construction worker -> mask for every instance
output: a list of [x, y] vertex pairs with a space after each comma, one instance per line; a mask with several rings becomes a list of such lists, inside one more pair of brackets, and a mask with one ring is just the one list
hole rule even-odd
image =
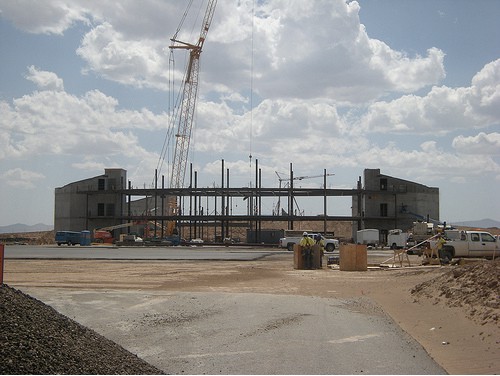
[[446, 241], [440, 232], [437, 236], [436, 246], [437, 252], [437, 254], [442, 264], [444, 263], [448, 263], [448, 259], [444, 257], [444, 255], [442, 251], [443, 247], [443, 244], [447, 242]]
[[320, 254], [320, 268], [322, 268], [322, 262], [324, 254], [325, 248], [325, 246], [323, 238], [321, 234], [322, 233], [317, 233], [315, 239], [317, 245], [318, 243]]
[[311, 269], [312, 267], [312, 258], [313, 252], [312, 248], [315, 243], [315, 241], [310, 237], [309, 237], [307, 232], [303, 232], [303, 235], [299, 243], [302, 249], [302, 256], [304, 259], [304, 265], [306, 269]]

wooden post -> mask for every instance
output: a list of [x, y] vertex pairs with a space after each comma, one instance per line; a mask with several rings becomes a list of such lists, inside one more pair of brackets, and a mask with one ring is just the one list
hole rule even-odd
[[320, 269], [321, 261], [321, 253], [319, 244], [314, 244], [313, 248], [313, 269]]
[[298, 244], [294, 244], [293, 246], [294, 256], [294, 269], [303, 269], [302, 251], [302, 247]]

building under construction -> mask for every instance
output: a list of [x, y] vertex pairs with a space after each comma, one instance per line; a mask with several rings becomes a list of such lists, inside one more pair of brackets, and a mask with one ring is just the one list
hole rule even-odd
[[[346, 240], [354, 239], [357, 229], [377, 228], [381, 235], [380, 243], [384, 243], [389, 230], [394, 228], [409, 229], [415, 220], [425, 218], [439, 219], [439, 189], [380, 174], [380, 170], [364, 170], [364, 187], [360, 176], [353, 189], [337, 189], [327, 188], [327, 171], [324, 170], [322, 188], [307, 188], [295, 187], [292, 163], [287, 179], [280, 179], [280, 186], [271, 188], [263, 186], [257, 159], [255, 163], [255, 180], [249, 187], [230, 187], [230, 170], [225, 168], [222, 159], [220, 182], [212, 187], [199, 187], [197, 172], [187, 166], [191, 136], [195, 114], [199, 77], [200, 56], [214, 15], [217, 0], [209, 0], [207, 6], [197, 41], [191, 43], [179, 40], [178, 36], [184, 17], [171, 41], [170, 51], [178, 50], [189, 52], [189, 58], [180, 94], [178, 111], [174, 111], [165, 144], [170, 145], [170, 141], [175, 134], [175, 143], [168, 188], [164, 178], [155, 173], [154, 186], [142, 189], [134, 188], [124, 169], [105, 169], [105, 174], [66, 185], [55, 190], [55, 231], [63, 231], [99, 230], [117, 240], [119, 234], [137, 234], [142, 237], [154, 239], [165, 239], [172, 235], [186, 239], [200, 239], [211, 242], [218, 242], [238, 240], [249, 243], [277, 244], [285, 230], [310, 230]], [[351, 216], [336, 216], [328, 205], [331, 197], [344, 197], [352, 199]], [[315, 207], [318, 215], [305, 215], [298, 207], [298, 198], [309, 208]], [[163, 147], [157, 171], [161, 168], [169, 147]], [[268, 210], [269, 200], [276, 202], [272, 210]], [[282, 181], [288, 182], [282, 187]]]
[[[356, 230], [374, 227], [380, 231], [382, 243], [389, 229], [399, 228], [406, 230], [417, 220], [439, 220], [439, 189], [381, 174], [379, 169], [365, 169], [364, 174], [364, 186], [360, 176], [353, 189], [341, 189], [327, 188], [326, 180], [328, 175], [325, 169], [322, 188], [304, 188], [294, 186], [294, 177], [292, 164], [285, 187], [263, 187], [258, 161], [255, 165], [255, 187], [230, 187], [230, 170], [224, 168], [224, 161], [221, 161], [220, 185], [212, 187], [198, 187], [198, 173], [191, 168], [188, 175], [190, 184], [184, 188], [165, 188], [164, 177], [156, 177], [152, 188], [134, 188], [124, 169], [106, 169], [104, 174], [63, 186], [55, 189], [55, 230], [83, 231], [114, 227], [116, 239], [122, 233], [133, 233], [145, 237], [160, 239], [167, 237], [174, 229], [180, 237], [188, 240], [198, 238], [208, 242], [218, 243], [228, 239], [249, 243], [277, 244], [284, 230], [310, 230], [317, 231], [346, 240], [355, 239]], [[352, 197], [352, 216], [341, 216], [331, 213], [327, 205], [330, 197]], [[303, 211], [297, 209], [297, 197], [305, 203], [309, 200], [322, 201], [322, 207], [317, 215], [304, 215]], [[277, 202], [272, 211], [262, 210], [265, 200]]]

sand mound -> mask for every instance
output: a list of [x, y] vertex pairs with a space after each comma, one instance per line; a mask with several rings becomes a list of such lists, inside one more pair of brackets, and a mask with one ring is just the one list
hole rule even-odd
[[452, 307], [462, 307], [466, 312], [467, 316], [476, 322], [483, 324], [492, 323], [500, 327], [500, 285], [499, 281], [500, 273], [500, 260], [493, 261], [481, 261], [460, 266], [454, 266], [447, 272], [433, 279], [420, 284], [415, 287], [411, 290], [412, 295], [419, 298], [423, 298], [433, 299], [436, 304], [440, 302]]

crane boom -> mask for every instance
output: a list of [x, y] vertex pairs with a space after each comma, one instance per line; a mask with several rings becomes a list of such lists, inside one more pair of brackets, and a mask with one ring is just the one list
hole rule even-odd
[[[285, 181], [303, 180], [305, 179], [316, 178], [336, 175], [332, 173], [326, 173], [321, 175], [305, 176], [301, 176], [290, 178], [282, 178], [279, 172], [275, 170], [275, 174], [277, 175], [279, 182], [279, 186], [280, 190], [282, 188], [281, 184]], [[275, 211], [273, 212], [277, 215], [281, 215], [280, 212], [282, 210], [280, 206], [280, 198], [278, 195], [278, 200]], [[295, 198], [294, 199], [295, 203], [298, 208], [298, 204]], [[287, 183], [288, 186], [290, 186], [290, 183]]]
[[[190, 53], [183, 89], [181, 106], [179, 114], [178, 129], [176, 136], [176, 140], [172, 165], [170, 184], [170, 188], [183, 188], [188, 156], [196, 104], [198, 87], [199, 65], [200, 54], [214, 15], [217, 0], [210, 0], [208, 3], [198, 41], [196, 45], [180, 41], [174, 38], [170, 39], [174, 44], [170, 46], [170, 49], [188, 49]], [[179, 42], [181, 45], [174, 45]]]
[[[289, 178], [281, 178], [277, 171], [275, 171], [280, 181], [298, 180], [302, 180], [312, 178], [316, 178], [323, 177], [326, 175], [324, 174], [320, 175], [308, 176], [302, 176], [294, 177], [293, 179]], [[326, 176], [332, 176], [336, 174], [331, 173], [327, 173]]]

